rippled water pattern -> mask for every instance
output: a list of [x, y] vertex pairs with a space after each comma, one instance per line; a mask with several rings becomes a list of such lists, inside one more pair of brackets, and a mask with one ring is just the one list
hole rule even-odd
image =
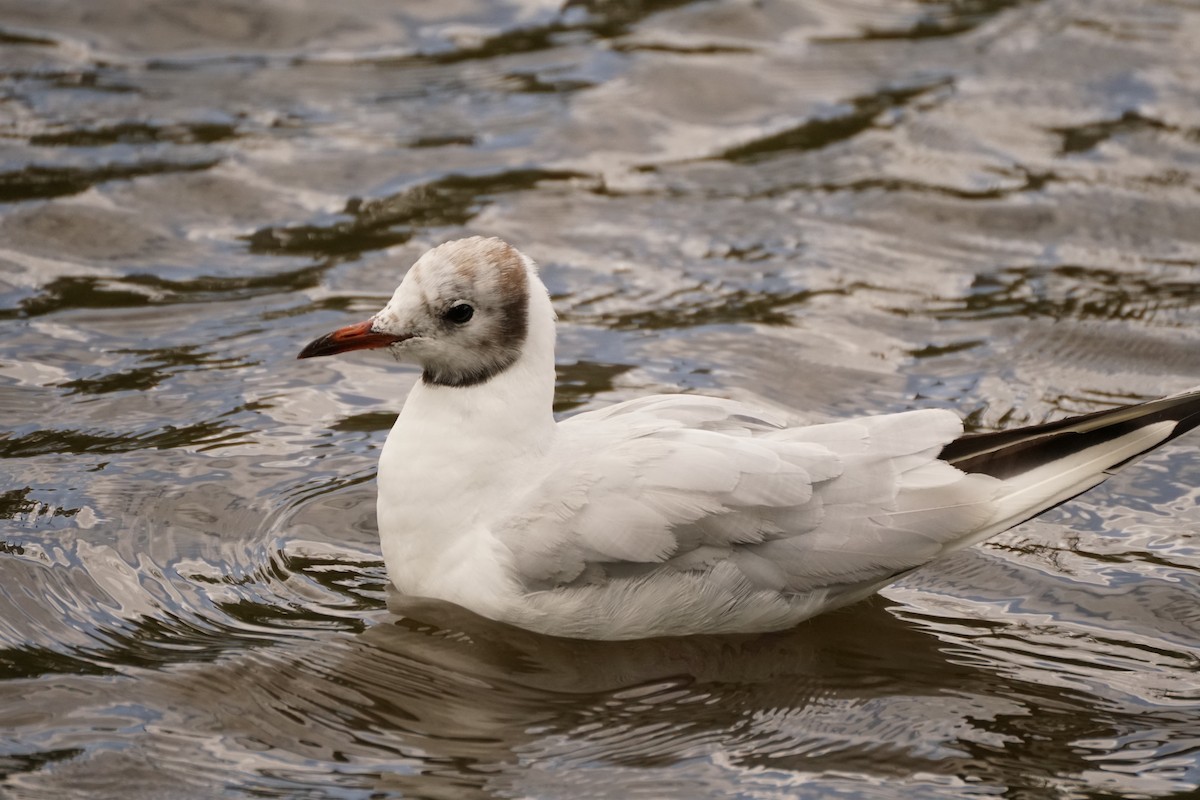
[[1003, 428], [1200, 384], [1200, 7], [1186, 0], [703, 0], [458, 0], [446, 2], [283, 0], [0, 0], [0, 777], [0, 796], [19, 798], [633, 798], [1154, 798], [1200, 792], [1200, 458], [1192, 435], [1068, 506], [905, 579], [879, 598], [774, 636], [600, 644], [539, 639], [437, 607], [398, 612], [379, 558], [373, 515], [375, 457], [414, 372], [371, 353], [313, 363], [293, 359], [311, 337], [374, 312], [423, 248], [467, 233], [501, 234], [539, 260], [560, 312], [560, 413], [666, 389], [766, 398], [827, 418], [939, 405], [961, 409], [977, 428]]

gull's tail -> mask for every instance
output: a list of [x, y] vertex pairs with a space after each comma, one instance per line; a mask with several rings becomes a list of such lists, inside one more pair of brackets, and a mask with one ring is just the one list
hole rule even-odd
[[965, 472], [985, 474], [1003, 480], [1005, 487], [997, 498], [999, 506], [996, 516], [964, 545], [984, 540], [993, 534], [1033, 517], [1097, 485], [1129, 463], [1200, 425], [1200, 386], [1187, 391], [1150, 402], [1109, 409], [1054, 422], [1008, 431], [965, 435], [945, 446], [939, 457]]

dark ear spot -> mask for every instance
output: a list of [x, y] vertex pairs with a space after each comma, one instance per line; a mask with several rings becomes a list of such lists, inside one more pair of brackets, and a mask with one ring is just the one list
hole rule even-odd
[[519, 353], [527, 335], [529, 298], [528, 293], [528, 281], [523, 261], [517, 251], [506, 244], [502, 243], [505, 253], [499, 272], [501, 296], [505, 298], [502, 308], [498, 337], [500, 344]]

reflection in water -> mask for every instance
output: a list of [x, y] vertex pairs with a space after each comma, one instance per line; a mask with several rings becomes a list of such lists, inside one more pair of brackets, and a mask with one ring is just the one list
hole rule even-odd
[[69, 0], [55, 3], [0, 2], [0, 139], [0, 478], [0, 795], [25, 798], [182, 797], [1139, 797], [1184, 796], [1200, 787], [1199, 458], [1188, 439], [1041, 520], [909, 577], [877, 599], [775, 635], [604, 644], [546, 639], [439, 606], [390, 597], [375, 535], [373, 480], [378, 447], [416, 372], [377, 357], [297, 365], [297, 344], [379, 308], [413, 258], [436, 242], [469, 234], [500, 234], [537, 258], [560, 313], [559, 414], [665, 389], [764, 397], [817, 419], [933, 405], [962, 409], [972, 427], [992, 429], [1159, 395], [1200, 383], [1197, 89], [1194, 10], [1166, 0], [1129, 4], [1077, 0], [753, 3], [687, 0], [370, 4]]
[[[970, 784], [980, 789], [1070, 787], [1106, 765], [1093, 759], [1099, 741], [1191, 736], [1199, 732], [1191, 714], [1097, 707], [1077, 690], [1023, 677], [1001, 677], [973, 645], [1003, 633], [989, 623], [928, 622], [936, 637], [899, 620], [878, 603], [863, 604], [776, 635], [603, 643], [561, 640], [538, 636], [432, 604], [399, 618], [377, 613], [364, 632], [295, 640], [216, 662], [183, 664], [164, 670], [129, 669], [118, 679], [73, 678], [37, 690], [40, 711], [81, 720], [61, 727], [55, 738], [60, 752], [95, 739], [98, 730], [136, 743], [142, 756], [158, 765], [157, 783], [201, 789], [229, 782], [280, 797], [314, 783], [366, 792], [385, 791], [447, 797], [558, 796], [601, 786], [615, 795], [654, 786], [687, 796], [721, 796], [720, 786], [783, 796], [810, 779], [852, 793], [884, 781], [937, 796], [956, 797]], [[120, 753], [100, 747], [83, 758], [15, 783], [41, 792], [113, 778], [133, 766]], [[139, 686], [136, 704], [112, 703], [129, 681]], [[1144, 746], [1136, 760], [1153, 760], [1155, 749]]]

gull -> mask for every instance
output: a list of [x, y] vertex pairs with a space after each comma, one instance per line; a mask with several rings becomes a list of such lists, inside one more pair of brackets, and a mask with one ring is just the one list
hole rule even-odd
[[773, 631], [863, 598], [944, 554], [984, 541], [1093, 487], [1133, 460], [1200, 424], [1200, 386], [1169, 397], [1020, 429], [964, 435], [961, 419], [948, 409], [925, 409], [816, 424], [798, 424], [785, 413], [727, 399], [681, 394], [646, 396], [556, 421], [552, 411], [555, 387], [555, 311], [533, 260], [500, 239], [475, 237], [438, 245], [415, 261], [387, 305], [367, 321], [335, 330], [304, 347], [299, 359], [380, 347], [423, 370], [387, 438], [379, 460], [377, 514], [382, 553], [390, 580], [403, 595], [450, 602], [494, 620], [559, 637], [606, 639]]

